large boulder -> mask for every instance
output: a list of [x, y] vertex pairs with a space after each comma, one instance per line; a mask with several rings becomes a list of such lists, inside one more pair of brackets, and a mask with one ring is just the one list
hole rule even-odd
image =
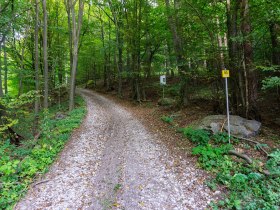
[[[239, 137], [248, 138], [254, 136], [258, 134], [261, 127], [261, 123], [255, 120], [248, 120], [239, 116], [234, 115], [230, 115], [230, 128], [231, 134], [236, 136]], [[221, 131], [228, 131], [227, 120], [227, 116], [225, 115], [212, 115], [205, 117], [201, 122], [198, 127], [201, 129], [209, 130], [213, 132], [213, 133], [217, 133]]]

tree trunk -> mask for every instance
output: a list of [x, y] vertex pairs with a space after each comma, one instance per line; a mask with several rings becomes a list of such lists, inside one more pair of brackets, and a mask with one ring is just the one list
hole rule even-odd
[[227, 36], [228, 48], [229, 62], [228, 66], [231, 71], [231, 83], [233, 96], [232, 99], [232, 106], [236, 114], [244, 115], [244, 107], [246, 107], [246, 102], [244, 82], [244, 73], [245, 72], [241, 71], [242, 67], [241, 63], [242, 57], [240, 57], [240, 47], [236, 40], [238, 35], [238, 13], [240, 6], [239, 2], [228, 0], [226, 5], [227, 13]]
[[44, 65], [44, 108], [47, 109], [48, 107], [48, 85], [49, 81], [48, 70], [48, 48], [47, 26], [48, 28], [47, 21], [47, 15], [46, 0], [42, 0], [43, 12], [44, 25], [43, 28], [43, 53], [44, 59], [43, 57]]
[[77, 65], [78, 59], [78, 53], [79, 41], [80, 33], [82, 25], [83, 12], [84, 6], [84, 2], [83, 0], [79, 0], [79, 1], [78, 22], [76, 24], [75, 8], [75, 4], [73, 4], [74, 1], [71, 2], [72, 25], [72, 29], [73, 47], [73, 61], [71, 73], [70, 89], [69, 100], [69, 111], [72, 111], [74, 107], [75, 88], [76, 82]]
[[4, 38], [3, 42], [4, 58], [4, 85], [5, 95], [9, 94], [8, 93], [8, 71], [7, 62], [7, 58], [6, 43], [6, 38]]
[[3, 95], [2, 79], [2, 55], [1, 57], [2, 53], [2, 41], [1, 39], [0, 46], [0, 97], [3, 97], [4, 93]]
[[224, 57], [223, 50], [223, 43], [222, 36], [220, 34], [220, 23], [219, 18], [220, 17], [216, 16], [217, 30], [218, 28], [217, 34], [218, 48], [220, 60], [219, 64], [220, 68], [220, 70], [225, 69]]
[[118, 96], [121, 97], [122, 97], [122, 81], [123, 63], [123, 57], [122, 59], [123, 51], [123, 34], [122, 30], [123, 24], [123, 10], [122, 12], [123, 7], [121, 6], [120, 6], [121, 8], [120, 9], [116, 11], [116, 10], [112, 2], [113, 1], [109, 1], [110, 9], [112, 13], [116, 30], [116, 39], [118, 51], [118, 66], [117, 64], [118, 72]]
[[19, 84], [18, 95], [19, 97], [22, 93], [23, 86], [22, 83], [23, 78], [24, 64], [24, 42], [21, 50], [21, 68], [19, 76]]
[[39, 106], [40, 102], [39, 91], [39, 53], [38, 45], [39, 39], [38, 33], [39, 35], [39, 5], [38, 0], [35, 0], [35, 40], [35, 47], [34, 51], [35, 57], [35, 87], [36, 93], [34, 109], [35, 115], [34, 126], [33, 133], [36, 134], [38, 129], [39, 119]]
[[71, 5], [69, 4], [71, 4], [70, 0], [64, 0], [64, 2], [67, 14], [67, 20], [69, 35], [69, 48], [70, 64], [70, 72], [72, 71], [73, 59], [73, 47], [72, 32], [71, 15], [71, 8], [70, 10]]
[[[179, 104], [180, 106], [184, 106], [188, 105], [189, 101], [188, 102], [187, 83], [186, 69], [185, 60], [183, 56], [183, 45], [181, 36], [180, 36], [178, 31], [178, 27], [176, 23], [175, 18], [178, 18], [173, 14], [172, 16], [170, 9], [171, 9], [169, 0], [165, 0], [166, 7], [169, 27], [171, 31], [173, 39], [174, 49], [176, 55], [177, 65], [180, 76], [181, 81], [180, 94], [180, 100]], [[174, 1], [175, 9], [179, 9], [178, 1], [176, 0]]]
[[260, 120], [259, 117], [260, 119], [259, 113], [257, 107], [257, 83], [258, 83], [255, 70], [253, 64], [253, 53], [252, 42], [250, 37], [251, 31], [251, 25], [249, 13], [249, 0], [242, 0], [241, 5], [241, 16], [242, 20], [241, 25], [241, 31], [243, 35], [244, 60], [245, 66], [245, 77], [247, 97], [246, 102], [246, 117], [255, 119]]

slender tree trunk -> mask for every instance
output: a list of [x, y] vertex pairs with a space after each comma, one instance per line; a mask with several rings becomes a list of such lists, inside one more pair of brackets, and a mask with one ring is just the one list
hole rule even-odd
[[[123, 41], [122, 32], [119, 31], [118, 34], [118, 94], [121, 98], [122, 96], [122, 80], [123, 64]], [[120, 28], [119, 30], [121, 30]]]
[[113, 15], [114, 22], [116, 30], [116, 38], [118, 53], [118, 66], [117, 64], [118, 72], [118, 96], [121, 97], [122, 95], [122, 78], [123, 64], [123, 60], [122, 56], [123, 52], [123, 34], [122, 29], [123, 23], [123, 13], [122, 8], [116, 11], [116, 10], [112, 2], [113, 1], [109, 1], [110, 8]]
[[47, 109], [48, 107], [48, 89], [49, 89], [48, 85], [49, 81], [48, 70], [48, 45], [47, 26], [48, 28], [47, 17], [48, 19], [47, 15], [46, 0], [42, 0], [43, 14], [44, 23], [43, 30], [43, 53], [44, 59], [43, 57], [44, 63], [44, 108]]
[[246, 88], [246, 92], [248, 92], [246, 103], [246, 116], [247, 118], [251, 118], [259, 120], [259, 114], [257, 106], [257, 85], [258, 83], [255, 70], [253, 64], [253, 53], [252, 42], [250, 37], [251, 31], [251, 25], [249, 13], [249, 0], [242, 0], [241, 7], [241, 16], [242, 18], [241, 29], [243, 36], [244, 59], [245, 65], [245, 72]]
[[171, 78], [173, 78], [175, 75], [174, 70], [171, 65], [172, 64], [171, 55], [172, 57], [171, 52], [172, 52], [171, 47], [171, 43], [170, 42], [172, 41], [168, 40], [167, 41], [167, 49], [168, 53], [167, 57], [168, 55], [167, 62], [170, 69]]
[[108, 34], [108, 52], [107, 57], [108, 55], [106, 66], [107, 66], [106, 71], [107, 69], [106, 73], [107, 83], [106, 87], [107, 85], [107, 91], [110, 91], [111, 89], [111, 79], [112, 75], [111, 70], [112, 72], [111, 65], [111, 23], [109, 19], [108, 25], [109, 29]]
[[104, 62], [103, 67], [103, 74], [104, 72], [103, 80], [104, 78], [103, 86], [106, 87], [107, 91], [109, 89], [108, 78], [108, 74], [107, 70], [108, 72], [107, 64], [108, 60], [107, 62], [107, 52], [105, 48], [105, 39], [104, 24], [101, 14], [100, 10], [99, 12], [99, 18], [101, 26], [101, 37], [103, 49], [104, 52], [103, 53]]
[[4, 85], [5, 95], [9, 94], [8, 93], [8, 72], [7, 61], [7, 57], [6, 42], [6, 38], [5, 36], [3, 43], [4, 59]]
[[35, 85], [36, 95], [34, 109], [35, 114], [34, 127], [33, 131], [34, 135], [37, 133], [39, 121], [39, 105], [40, 104], [39, 89], [39, 49], [38, 45], [39, 39], [39, 35], [38, 37], [39, 31], [39, 26], [38, 28], [39, 22], [39, 4], [38, 0], [35, 0], [35, 40], [35, 47], [34, 52], [35, 56]]
[[[175, 20], [176, 16], [175, 14], [171, 15], [171, 9], [170, 2], [169, 0], [165, 0], [166, 7], [169, 27], [171, 31], [173, 39], [174, 49], [176, 56], [177, 63], [178, 69], [180, 76], [181, 81], [180, 94], [180, 100], [179, 105], [182, 106], [186, 106], [189, 102], [188, 103], [187, 83], [186, 71], [185, 60], [183, 57], [183, 45], [181, 36], [179, 34], [177, 25]], [[179, 8], [177, 0], [174, 1], [175, 6], [175, 10]]]
[[[58, 79], [59, 87], [63, 82], [63, 78], [65, 74], [64, 75], [63, 60], [63, 54], [62, 49], [59, 45], [58, 52]], [[56, 2], [56, 26], [59, 27], [60, 27], [59, 22], [59, 2]], [[61, 42], [60, 33], [58, 33], [57, 42], [59, 44]]]
[[224, 69], [225, 67], [224, 59], [223, 48], [223, 43], [222, 36], [220, 34], [220, 23], [218, 15], [216, 18], [217, 28], [218, 29], [217, 36], [218, 45], [220, 60], [220, 70]]
[[1, 39], [0, 46], [0, 97], [3, 97], [4, 93], [3, 94], [2, 80], [2, 41]]
[[79, 3], [78, 20], [76, 24], [75, 6], [76, 5], [72, 3], [74, 2], [73, 0], [71, 4], [72, 24], [72, 28], [73, 48], [73, 64], [71, 72], [70, 90], [69, 99], [69, 111], [72, 111], [74, 107], [75, 88], [76, 84], [77, 65], [78, 61], [78, 53], [79, 41], [80, 33], [82, 25], [83, 12], [84, 8], [84, 0], [79, 0]]
[[24, 64], [24, 42], [21, 50], [21, 69], [19, 75], [20, 79], [19, 77], [19, 84], [18, 95], [19, 97], [22, 93], [23, 86], [22, 83], [23, 78]]
[[64, 2], [67, 14], [67, 20], [69, 35], [69, 50], [70, 66], [70, 72], [72, 71], [73, 61], [73, 48], [72, 31], [71, 14], [71, 6], [72, 2], [69, 2], [72, 0], [64, 0]]

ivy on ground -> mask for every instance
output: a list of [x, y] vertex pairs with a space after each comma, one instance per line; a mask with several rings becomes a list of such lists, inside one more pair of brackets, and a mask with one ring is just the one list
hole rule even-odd
[[[199, 165], [204, 169], [213, 172], [215, 175], [215, 179], [205, 182], [211, 189], [216, 190], [218, 185], [221, 185], [225, 186], [228, 192], [224, 199], [210, 205], [212, 209], [240, 209], [253, 210], [257, 209], [278, 210], [280, 207], [280, 150], [276, 150], [269, 155], [269, 159], [265, 165], [265, 168], [270, 171], [270, 176], [265, 175], [260, 172], [262, 170], [257, 160], [253, 160], [253, 164], [250, 165], [235, 161], [228, 155], [227, 156], [229, 150], [233, 149], [233, 145], [227, 144], [228, 140], [227, 135], [223, 134], [210, 135], [209, 133], [203, 130], [198, 130], [190, 128], [183, 128], [181, 130], [184, 136], [197, 145], [192, 150], [193, 155], [198, 156]], [[238, 143], [237, 139], [234, 143]]]

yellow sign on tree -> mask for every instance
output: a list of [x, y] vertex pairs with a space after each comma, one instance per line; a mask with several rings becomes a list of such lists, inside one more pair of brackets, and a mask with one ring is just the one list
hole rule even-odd
[[227, 78], [231, 76], [230, 75], [229, 70], [222, 70], [222, 76], [223, 78]]

